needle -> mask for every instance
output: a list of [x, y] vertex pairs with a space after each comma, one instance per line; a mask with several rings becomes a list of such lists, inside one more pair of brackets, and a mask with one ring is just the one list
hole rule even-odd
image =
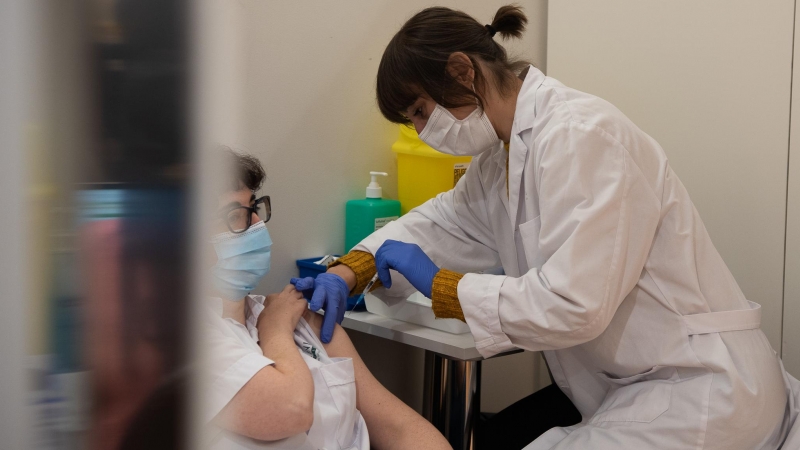
[[356, 303], [352, 309], [348, 313], [352, 312], [355, 308], [359, 306], [364, 299], [366, 294], [369, 292], [378, 279], [378, 274], [376, 273], [370, 280], [363, 291], [360, 295]]

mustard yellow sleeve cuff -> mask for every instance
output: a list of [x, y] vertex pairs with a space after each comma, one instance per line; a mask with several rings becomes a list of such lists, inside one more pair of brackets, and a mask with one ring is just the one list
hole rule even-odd
[[455, 318], [465, 322], [465, 318], [458, 299], [457, 288], [459, 282], [465, 275], [444, 269], [440, 269], [433, 279], [432, 292], [432, 308], [436, 318]]
[[[356, 277], [356, 285], [351, 292], [351, 295], [362, 293], [368, 283], [377, 271], [373, 255], [368, 252], [358, 251], [352, 251], [327, 266], [332, 267], [342, 264], [346, 266], [354, 272]], [[372, 289], [382, 286], [379, 280], [374, 284]]]

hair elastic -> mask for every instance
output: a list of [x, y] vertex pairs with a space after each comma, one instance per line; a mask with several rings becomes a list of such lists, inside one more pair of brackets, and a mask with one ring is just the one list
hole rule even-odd
[[490, 37], [492, 37], [496, 34], [497, 30], [491, 25], [486, 23], [485, 28], [489, 31]]

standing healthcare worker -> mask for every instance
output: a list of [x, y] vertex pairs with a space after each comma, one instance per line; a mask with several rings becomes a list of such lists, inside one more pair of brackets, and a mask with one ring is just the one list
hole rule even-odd
[[[753, 449], [800, 448], [794, 424], [797, 413], [796, 380], [788, 376], [760, 328], [760, 307], [746, 299], [713, 244], [687, 192], [671, 168], [661, 147], [611, 104], [599, 98], [569, 88], [532, 67], [511, 61], [493, 36], [520, 37], [527, 19], [518, 7], [500, 7], [491, 25], [482, 25], [464, 13], [444, 8], [429, 8], [412, 17], [391, 40], [381, 60], [377, 80], [377, 100], [382, 113], [391, 122], [413, 124], [422, 140], [443, 153], [475, 156], [467, 172], [454, 189], [441, 194], [368, 237], [325, 274], [316, 296], [324, 297], [333, 322], [350, 289], [360, 290], [376, 270], [388, 292], [406, 296], [413, 287], [432, 299], [436, 317], [460, 318], [468, 323], [479, 351], [485, 358], [516, 348], [543, 351], [555, 383], [580, 412], [580, 424], [549, 429], [525, 449]], [[475, 273], [502, 265], [505, 275]], [[334, 277], [344, 278], [348, 288], [331, 288]], [[553, 405], [539, 404], [545, 412]]]

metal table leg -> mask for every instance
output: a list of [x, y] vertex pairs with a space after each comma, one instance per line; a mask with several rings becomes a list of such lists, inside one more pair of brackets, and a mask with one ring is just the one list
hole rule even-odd
[[474, 430], [479, 420], [480, 408], [480, 385], [481, 361], [463, 361], [450, 359], [430, 351], [425, 351], [425, 374], [423, 408], [423, 414], [445, 437], [455, 450], [468, 450], [474, 448]]

